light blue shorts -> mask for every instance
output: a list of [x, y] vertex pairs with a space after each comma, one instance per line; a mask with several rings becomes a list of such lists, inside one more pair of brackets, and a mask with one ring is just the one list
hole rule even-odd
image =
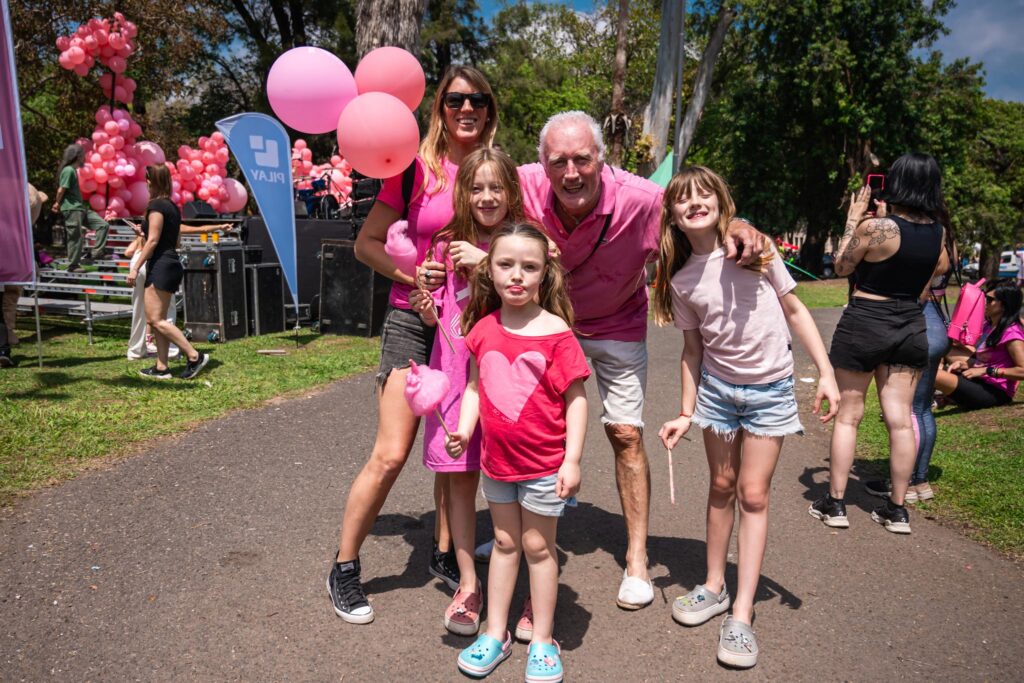
[[490, 503], [505, 504], [518, 502], [520, 506], [538, 515], [557, 517], [562, 515], [567, 502], [556, 494], [557, 473], [534, 479], [514, 482], [496, 481], [481, 472], [481, 488], [484, 498]]
[[712, 376], [702, 366], [700, 383], [697, 393], [697, 401], [692, 423], [703, 428], [707, 428], [722, 436], [731, 437], [741, 428], [751, 435], [776, 437], [803, 432], [795, 397], [793, 376], [765, 384], [736, 385]]

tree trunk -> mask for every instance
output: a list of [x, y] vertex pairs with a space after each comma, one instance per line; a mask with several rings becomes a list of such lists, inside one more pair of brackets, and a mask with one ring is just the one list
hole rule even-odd
[[643, 119], [643, 138], [649, 149], [647, 159], [640, 159], [640, 171], [642, 175], [648, 175], [656, 169], [665, 157], [675, 90], [674, 85], [680, 52], [683, 48], [678, 37], [685, 13], [685, 0], [661, 0], [661, 27], [654, 82], [650, 99], [644, 110]]
[[624, 110], [625, 80], [627, 55], [626, 54], [629, 12], [629, 0], [619, 0], [619, 4], [616, 47], [612, 84], [611, 113], [605, 125], [611, 128], [611, 142], [609, 160], [612, 166], [621, 167], [624, 143], [627, 126], [627, 121]]
[[721, 52], [727, 32], [737, 15], [735, 8], [723, 6], [714, 30], [700, 62], [692, 96], [688, 104], [682, 126], [681, 137], [676, 147], [679, 167], [685, 158], [693, 140], [697, 125], [701, 117], [712, 82], [714, 67]]
[[414, 54], [418, 54], [419, 46], [420, 28], [428, 0], [358, 0], [356, 22], [356, 42], [357, 54], [360, 58], [373, 49], [384, 46], [395, 46], [403, 48]]

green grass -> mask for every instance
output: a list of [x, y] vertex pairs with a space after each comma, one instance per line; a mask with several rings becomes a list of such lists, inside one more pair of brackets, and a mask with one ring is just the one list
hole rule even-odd
[[[126, 320], [97, 325], [94, 345], [88, 345], [82, 323], [64, 318], [43, 318], [44, 368], [38, 369], [35, 342], [25, 342], [12, 348], [20, 367], [0, 373], [0, 505], [10, 504], [13, 494], [73, 476], [78, 471], [107, 456], [124, 454], [151, 438], [183, 432], [199, 422], [220, 416], [234, 409], [258, 406], [273, 397], [298, 393], [374, 367], [379, 356], [379, 340], [311, 334], [300, 330], [300, 347], [296, 347], [293, 332], [254, 337], [218, 345], [200, 344], [200, 348], [211, 352], [211, 362], [196, 380], [147, 381], [137, 374], [152, 361], [128, 361], [125, 356], [129, 333]], [[19, 319], [19, 335], [25, 337], [35, 329], [32, 319]], [[287, 349], [287, 356], [269, 356], [255, 353], [268, 348]], [[181, 371], [184, 361], [174, 361], [171, 369]]]
[[848, 281], [844, 278], [830, 280], [812, 281], [803, 281], [799, 282], [795, 291], [796, 295], [809, 309], [839, 307], [847, 303], [848, 291]]
[[[931, 463], [929, 478], [936, 495], [932, 501], [917, 504], [916, 508], [926, 515], [957, 527], [974, 537], [1017, 559], [1024, 559], [1024, 429], [1024, 403], [1017, 402], [1007, 406], [965, 413], [953, 406], [936, 411], [938, 436]], [[888, 475], [888, 436], [879, 416], [877, 396], [871, 392], [858, 436], [858, 456], [867, 461], [867, 468], [884, 476]]]

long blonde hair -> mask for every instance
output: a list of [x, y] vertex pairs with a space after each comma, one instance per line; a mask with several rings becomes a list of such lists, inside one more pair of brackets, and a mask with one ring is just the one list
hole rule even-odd
[[536, 241], [545, 257], [544, 276], [538, 291], [539, 305], [545, 310], [561, 318], [572, 328], [574, 321], [573, 312], [567, 289], [565, 271], [559, 261], [550, 255], [548, 239], [539, 228], [529, 222], [520, 222], [504, 226], [495, 232], [491, 239], [488, 255], [474, 268], [471, 280], [471, 295], [462, 316], [462, 327], [464, 334], [468, 334], [474, 325], [487, 315], [501, 307], [502, 301], [494, 286], [490, 268], [491, 259], [497, 245], [503, 238], [515, 236]]
[[525, 220], [523, 201], [516, 165], [510, 157], [502, 151], [491, 148], [480, 148], [469, 154], [463, 161], [455, 178], [454, 197], [454, 215], [452, 220], [443, 228], [433, 235], [430, 245], [430, 253], [438, 243], [450, 243], [454, 241], [465, 241], [475, 245], [479, 243], [479, 236], [476, 224], [473, 218], [471, 206], [472, 191], [477, 171], [487, 165], [493, 166], [504, 191], [509, 210], [503, 223], [517, 223]]
[[[474, 67], [462, 65], [452, 65], [447, 71], [438, 85], [431, 108], [431, 114], [427, 132], [420, 145], [419, 154], [429, 172], [424, 178], [423, 191], [435, 194], [444, 190], [447, 185], [447, 177], [443, 167], [443, 160], [448, 154], [450, 144], [444, 116], [444, 98], [452, 82], [457, 78], [463, 78], [480, 92], [490, 96], [490, 101], [487, 107], [487, 117], [481, 134], [480, 143], [487, 148], [491, 146], [498, 124], [498, 116], [497, 103], [492, 90], [484, 74]], [[431, 174], [436, 179], [433, 187], [427, 188], [427, 179]]]
[[[729, 225], [735, 216], [736, 210], [727, 182], [715, 172], [703, 166], [688, 166], [680, 170], [669, 182], [664, 193], [660, 232], [660, 252], [653, 287], [653, 311], [655, 323], [665, 325], [673, 321], [670, 280], [681, 269], [692, 253], [692, 246], [682, 229], [675, 224], [673, 209], [675, 204], [701, 191], [715, 193], [719, 206], [718, 241], [723, 243]], [[757, 261], [747, 268], [761, 272], [774, 255], [774, 249], [767, 249]]]

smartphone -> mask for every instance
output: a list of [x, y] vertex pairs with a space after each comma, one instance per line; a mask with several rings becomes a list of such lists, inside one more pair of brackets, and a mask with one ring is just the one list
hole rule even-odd
[[869, 187], [871, 191], [871, 198], [868, 207], [868, 212], [874, 214], [877, 210], [877, 200], [884, 189], [885, 185], [885, 176], [882, 174], [868, 174], [866, 177], [866, 183]]

